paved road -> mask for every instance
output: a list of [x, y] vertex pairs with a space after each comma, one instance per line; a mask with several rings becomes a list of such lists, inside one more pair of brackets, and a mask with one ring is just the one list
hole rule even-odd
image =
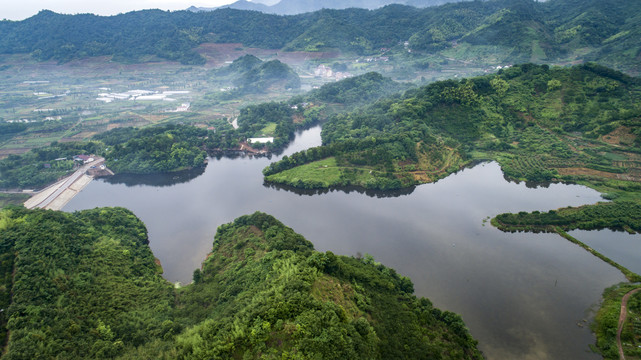
[[616, 337], [620, 360], [625, 360], [625, 358], [622, 346], [621, 337], [623, 326], [626, 320], [627, 314], [627, 304], [630, 296], [640, 291], [641, 291], [641, 288], [637, 288], [625, 294], [622, 300], [620, 316], [619, 320], [617, 333]]
[[63, 184], [53, 193], [41, 202], [34, 206], [40, 208], [45, 208], [66, 190], [93, 166], [98, 166], [105, 162], [104, 158], [96, 157], [96, 160], [90, 163], [85, 164], [77, 170], [70, 176], [66, 179], [65, 179]]

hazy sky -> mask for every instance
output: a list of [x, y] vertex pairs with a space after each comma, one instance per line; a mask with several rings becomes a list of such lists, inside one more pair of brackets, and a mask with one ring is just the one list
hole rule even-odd
[[137, 10], [147, 9], [180, 10], [185, 9], [192, 5], [202, 7], [216, 7], [234, 2], [236, 0], [0, 0], [0, 19], [21, 20], [32, 16], [38, 13], [41, 9], [46, 9], [65, 14], [88, 13], [93, 13], [101, 15], [112, 15]]

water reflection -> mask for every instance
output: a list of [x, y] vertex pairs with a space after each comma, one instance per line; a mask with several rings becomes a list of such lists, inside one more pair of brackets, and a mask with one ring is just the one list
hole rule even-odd
[[641, 261], [638, 260], [641, 256], [641, 234], [632, 234], [622, 231], [616, 231], [608, 229], [594, 231], [578, 230], [567, 232], [572, 236], [596, 250], [605, 256], [611, 259], [630, 270], [641, 275]]
[[[270, 213], [312, 242], [317, 250], [346, 255], [371, 254], [379, 261], [413, 280], [417, 296], [429, 297], [437, 307], [460, 313], [488, 359], [599, 359], [587, 347], [594, 339], [584, 320], [591, 319], [588, 311], [599, 299], [604, 288], [625, 280], [621, 273], [581, 248], [554, 234], [504, 233], [492, 227], [484, 220], [499, 213], [555, 209], [561, 207], [594, 203], [602, 199], [596, 191], [577, 185], [550, 184], [548, 188], [529, 188], [524, 184], [506, 182], [497, 163], [487, 163], [463, 170], [436, 183], [418, 186], [402, 196], [378, 196], [363, 190], [335, 191], [314, 194], [265, 185], [260, 171], [275, 159], [241, 157], [233, 159], [222, 157], [212, 159], [202, 175], [172, 186], [128, 186], [124, 183], [93, 182], [64, 208], [69, 211], [105, 206], [123, 206], [132, 210], [148, 226], [151, 249], [161, 261], [167, 280], [187, 282], [211, 249], [216, 228], [238, 217], [258, 210]], [[299, 134], [284, 156], [320, 143], [320, 127]]]
[[377, 198], [388, 198], [405, 196], [413, 193], [416, 188], [415, 186], [402, 189], [384, 191], [380, 190], [366, 189], [365, 188], [352, 186], [348, 187], [335, 187], [327, 189], [301, 189], [287, 185], [265, 182], [262, 185], [268, 189], [281, 190], [294, 193], [301, 196], [310, 196], [321, 195], [336, 192], [342, 192], [346, 194], [354, 193], [368, 195], [366, 196]]
[[272, 159], [273, 156], [279, 154], [273, 154], [269, 153], [263, 154], [251, 154], [244, 151], [236, 150], [225, 150], [223, 151], [217, 151], [209, 152], [209, 157], [219, 160], [225, 158], [231, 159], [246, 158], [250, 158], [250, 159], [254, 158], [258, 159], [259, 158], [263, 158]]
[[146, 175], [122, 174], [100, 178], [105, 182], [111, 184], [123, 184], [128, 187], [141, 186], [164, 187], [168, 187], [183, 183], [187, 183], [205, 173], [206, 166], [205, 166], [194, 169], [170, 173]]

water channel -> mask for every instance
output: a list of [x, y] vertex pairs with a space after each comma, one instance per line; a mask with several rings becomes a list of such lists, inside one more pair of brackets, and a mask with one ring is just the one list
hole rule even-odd
[[[344, 255], [371, 254], [378, 261], [413, 279], [417, 296], [427, 296], [437, 307], [460, 313], [488, 359], [600, 359], [588, 349], [594, 341], [588, 323], [604, 289], [625, 279], [619, 271], [561, 237], [553, 234], [502, 233], [483, 220], [499, 213], [553, 209], [592, 203], [602, 200], [597, 192], [583, 186], [559, 184], [533, 188], [506, 181], [497, 163], [485, 163], [459, 172], [433, 184], [427, 184], [400, 193], [369, 193], [337, 190], [320, 194], [298, 192], [264, 185], [260, 170], [276, 159], [240, 157], [236, 158], [211, 158], [206, 169], [177, 175], [113, 177], [93, 182], [67, 205], [64, 210], [71, 211], [104, 206], [121, 206], [131, 209], [148, 226], [151, 248], [162, 263], [168, 281], [188, 283], [193, 272], [210, 251], [216, 228], [240, 216], [259, 210], [273, 215], [314, 243], [316, 249]], [[284, 155], [320, 144], [320, 126], [300, 133]]]

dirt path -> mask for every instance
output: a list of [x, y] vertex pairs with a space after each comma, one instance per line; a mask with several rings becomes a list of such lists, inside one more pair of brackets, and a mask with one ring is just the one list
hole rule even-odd
[[625, 360], [624, 354], [621, 341], [621, 335], [623, 328], [627, 315], [627, 304], [630, 296], [640, 291], [641, 291], [641, 288], [637, 288], [625, 294], [622, 300], [621, 306], [621, 310], [618, 325], [617, 333], [616, 337], [620, 360]]

